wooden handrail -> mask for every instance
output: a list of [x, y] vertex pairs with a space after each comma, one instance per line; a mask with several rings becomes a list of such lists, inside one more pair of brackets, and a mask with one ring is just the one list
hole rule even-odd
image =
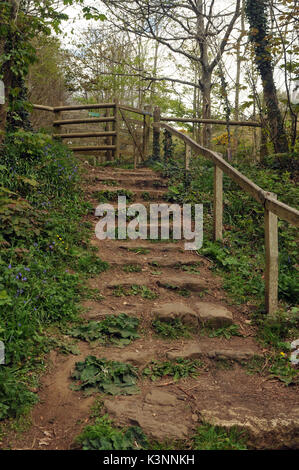
[[213, 211], [214, 233], [214, 240], [223, 240], [223, 172], [227, 175], [264, 207], [264, 227], [265, 249], [265, 271], [264, 275], [265, 283], [265, 303], [268, 314], [274, 315], [278, 308], [278, 273], [279, 269], [278, 260], [278, 227], [277, 216], [295, 226], [299, 227], [299, 211], [277, 200], [277, 195], [263, 190], [240, 172], [233, 167], [217, 153], [201, 146], [192, 139], [176, 129], [162, 122], [157, 109], [154, 118], [154, 134], [159, 135], [160, 128], [164, 128], [168, 132], [184, 141], [186, 145], [185, 154], [185, 168], [188, 169], [191, 149], [207, 158], [214, 163], [214, 196]]
[[32, 105], [33, 109], [48, 111], [53, 112], [54, 112], [54, 107], [47, 106], [35, 104]]
[[226, 120], [206, 119], [198, 118], [180, 118], [172, 117], [168, 116], [170, 117], [161, 117], [160, 121], [173, 122], [189, 122], [194, 123], [213, 124], [217, 124], [235, 126], [260, 127], [262, 127], [262, 123], [255, 121], [231, 121], [227, 122]]
[[299, 227], [299, 211], [283, 203], [272, 198], [270, 193], [267, 192], [254, 183], [239, 171], [233, 167], [217, 153], [201, 146], [190, 137], [175, 129], [165, 123], [160, 122], [160, 123], [154, 125], [164, 128], [172, 134], [180, 138], [195, 151], [206, 157], [210, 160], [247, 192], [253, 196], [256, 201], [260, 203], [269, 210], [273, 212], [278, 216], [296, 226]]
[[147, 115], [152, 116], [152, 113], [149, 111], [143, 110], [136, 108], [124, 105], [119, 105], [119, 109], [120, 109], [131, 112], [145, 116]]

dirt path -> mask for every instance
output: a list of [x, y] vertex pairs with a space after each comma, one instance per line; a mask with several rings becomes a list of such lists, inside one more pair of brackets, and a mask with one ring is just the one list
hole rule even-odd
[[[69, 449], [73, 447], [74, 439], [90, 420], [90, 410], [96, 396], [85, 398], [82, 393], [70, 390], [70, 375], [76, 363], [90, 354], [100, 357], [128, 362], [142, 368], [153, 359], [163, 361], [179, 357], [204, 359], [205, 366], [198, 377], [184, 379], [175, 383], [169, 378], [154, 383], [147, 379], [140, 380], [139, 386], [141, 391], [140, 395], [113, 397], [104, 395], [104, 410], [120, 425], [140, 425], [146, 434], [155, 439], [187, 439], [202, 421], [229, 427], [235, 425], [249, 432], [251, 444], [257, 448], [269, 447], [278, 448], [299, 446], [299, 413], [298, 388], [287, 388], [277, 381], [269, 381], [257, 374], [249, 375], [243, 365], [254, 356], [264, 354], [254, 339], [254, 330], [248, 319], [246, 307], [238, 308], [229, 304], [221, 287], [221, 280], [212, 274], [209, 261], [193, 252], [184, 251], [183, 242], [171, 243], [154, 243], [150, 241], [114, 240], [99, 241], [94, 235], [92, 242], [97, 248], [100, 258], [109, 262], [111, 267], [108, 271], [90, 280], [90, 285], [103, 295], [103, 301], [84, 301], [85, 319], [99, 320], [110, 314], [125, 313], [140, 319], [140, 338], [123, 349], [112, 347], [93, 347], [81, 340], [78, 344], [80, 356], [64, 356], [54, 351], [50, 354], [47, 374], [42, 379], [39, 393], [40, 401], [32, 411], [32, 426], [24, 435], [11, 437], [8, 444], [14, 449]], [[150, 170], [93, 169], [91, 167], [86, 187], [87, 194], [95, 208], [98, 203], [92, 196], [93, 191], [105, 189], [113, 191], [119, 188], [130, 189], [136, 196], [135, 202], [145, 203], [142, 194], [146, 191], [152, 200], [158, 203], [167, 184]], [[185, 323], [194, 327], [194, 335], [191, 339], [164, 340], [155, 335], [151, 327], [151, 321], [156, 317], [165, 320], [178, 317]], [[216, 327], [226, 324], [237, 324], [243, 336], [224, 339], [220, 337], [212, 338], [198, 334], [195, 326], [205, 318], [212, 318]], [[145, 299], [139, 296], [115, 296], [112, 289], [116, 285], [126, 286], [134, 284], [146, 286], [159, 296], [154, 299]], [[139, 264], [142, 272], [125, 273], [121, 267], [130, 264]], [[143, 247], [148, 250], [137, 253], [129, 250], [135, 247]], [[186, 267], [197, 264], [199, 272], [194, 273]], [[179, 294], [181, 290], [190, 292], [188, 298]], [[94, 225], [98, 222], [98, 218], [90, 217]], [[178, 289], [170, 289], [169, 285]]]

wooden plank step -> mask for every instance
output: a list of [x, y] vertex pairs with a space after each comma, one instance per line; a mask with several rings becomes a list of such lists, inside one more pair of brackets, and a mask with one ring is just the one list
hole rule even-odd
[[90, 151], [98, 151], [115, 150], [116, 146], [114, 145], [104, 145], [100, 146], [69, 146], [69, 149], [73, 151], [81, 152]]
[[57, 120], [53, 122], [54, 127], [55, 126], [66, 125], [87, 123], [96, 123], [107, 122], [111, 122], [115, 121], [115, 118], [116, 117], [113, 116], [109, 117], [89, 118], [77, 118], [73, 119]]
[[53, 134], [54, 139], [55, 138], [79, 138], [98, 137], [116, 136], [116, 131], [104, 131], [102, 132], [96, 132], [76, 133], [71, 133]]

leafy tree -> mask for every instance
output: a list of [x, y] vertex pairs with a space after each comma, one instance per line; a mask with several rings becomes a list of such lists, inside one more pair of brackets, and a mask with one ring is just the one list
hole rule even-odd
[[91, 19], [89, 18], [104, 20], [104, 15], [99, 14], [98, 10], [93, 7], [84, 6], [84, 0], [8, 0], [0, 4], [0, 37], [2, 38], [0, 44], [0, 78], [4, 80], [6, 103], [0, 110], [0, 144], [2, 143], [7, 121], [9, 109], [10, 123], [14, 126], [26, 127], [26, 122], [28, 119], [25, 112], [24, 102], [26, 99], [26, 93], [24, 93], [24, 81], [28, 73], [29, 67], [36, 59], [36, 51], [32, 44], [32, 40], [40, 34], [50, 35], [52, 31], [59, 32], [62, 21], [69, 17], [63, 12], [64, 7], [76, 4], [81, 4], [84, 18]]

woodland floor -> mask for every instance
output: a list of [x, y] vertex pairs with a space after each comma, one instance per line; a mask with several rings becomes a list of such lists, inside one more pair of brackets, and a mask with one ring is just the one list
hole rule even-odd
[[[71, 376], [76, 362], [84, 360], [87, 355], [127, 362], [138, 366], [140, 370], [153, 360], [164, 361], [178, 357], [203, 359], [204, 365], [198, 377], [189, 377], [176, 382], [169, 377], [153, 382], [149, 378], [139, 380], [140, 393], [132, 396], [119, 396], [99, 395], [103, 402], [103, 411], [113, 419], [116, 425], [139, 425], [148, 437], [161, 441], [178, 440], [188, 440], [200, 423], [206, 422], [227, 427], [235, 426], [248, 431], [250, 448], [299, 448], [299, 410], [298, 387], [287, 387], [278, 381], [269, 379], [258, 374], [248, 375], [245, 362], [259, 355], [263, 355], [263, 351], [255, 340], [255, 328], [251, 324], [246, 306], [233, 306], [221, 286], [221, 281], [210, 269], [210, 261], [194, 252], [184, 251], [183, 240], [175, 243], [123, 240], [99, 240], [94, 236], [91, 243], [97, 248], [101, 259], [110, 263], [110, 269], [89, 281], [91, 287], [96, 288], [104, 299], [83, 301], [84, 319], [89, 320], [99, 320], [110, 314], [126, 313], [140, 319], [140, 338], [123, 348], [95, 346], [83, 341], [78, 341], [79, 355], [63, 355], [56, 351], [50, 352], [47, 373], [42, 377], [38, 395], [40, 400], [31, 413], [32, 423], [25, 433], [10, 433], [3, 447], [14, 449], [75, 449], [74, 440], [86, 425], [91, 423], [90, 410], [97, 396], [84, 397], [83, 392], [70, 390]], [[181, 314], [182, 304], [195, 312], [195, 316], [184, 316], [183, 321], [194, 325], [198, 304], [204, 302], [216, 304], [216, 308], [225, 307], [232, 313], [232, 323], [238, 325], [242, 336], [234, 336], [229, 339], [204, 335], [194, 327], [191, 337], [173, 340], [166, 340], [157, 336], [151, 326], [157, 310], [169, 303], [174, 304], [172, 314]], [[85, 187], [86, 195], [95, 208], [98, 204], [93, 195], [94, 191], [107, 189], [111, 192], [123, 187], [137, 194], [134, 202], [150, 203], [142, 198], [142, 193], [146, 191], [153, 202], [163, 202], [161, 197], [167, 183], [149, 169], [127, 170], [91, 167]], [[114, 296], [113, 285], [145, 285], [158, 295], [155, 299], [145, 299], [140, 296]], [[141, 272], [123, 272], [122, 267], [129, 264], [140, 265]], [[167, 288], [167, 283], [182, 289], [190, 289], [190, 296], [182, 296], [178, 291]], [[198, 265], [199, 273], [189, 272], [179, 266]], [[127, 250], [135, 247], [146, 247], [149, 253], [137, 253]], [[118, 186], [105, 185], [109, 180], [116, 181]], [[90, 220], [96, 225], [99, 219], [91, 215]]]

